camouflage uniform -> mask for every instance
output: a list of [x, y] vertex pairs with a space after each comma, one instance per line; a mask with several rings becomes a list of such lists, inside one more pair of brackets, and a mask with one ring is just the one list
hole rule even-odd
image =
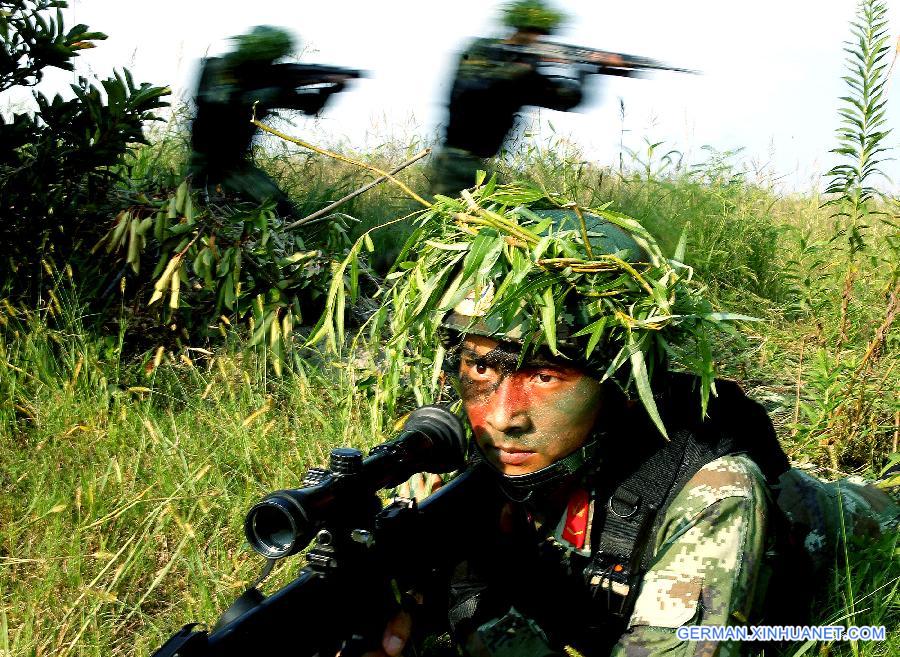
[[759, 617], [758, 585], [764, 577], [767, 542], [767, 494], [765, 480], [756, 464], [743, 455], [721, 457], [701, 468], [676, 497], [666, 512], [663, 526], [655, 541], [655, 563], [644, 576], [627, 631], [619, 640], [613, 652], [615, 656], [678, 655], [737, 655], [739, 646], [730, 644], [710, 645], [677, 640], [674, 629], [684, 625], [734, 625]]
[[[678, 640], [674, 631], [684, 624], [724, 625], [740, 623], [754, 616], [759, 603], [757, 584], [765, 570], [767, 490], [760, 469], [746, 456], [725, 456], [706, 465], [694, 475], [669, 505], [654, 544], [654, 562], [642, 582], [626, 632], [616, 641], [611, 654], [618, 656], [736, 654], [737, 645], [705, 645]], [[610, 645], [588, 645], [573, 636], [546, 631], [514, 607], [504, 616], [483, 622], [477, 630], [478, 638], [467, 642], [473, 655], [480, 644], [491, 656], [561, 655], [565, 645], [572, 644], [584, 655], [607, 654]], [[567, 510], [544, 541], [561, 562], [578, 568], [591, 554], [590, 538], [578, 548], [567, 537]], [[597, 500], [592, 490], [587, 510], [586, 536], [590, 536]], [[570, 601], [554, 597], [549, 603], [564, 609]], [[596, 623], [601, 626], [606, 620], [597, 618]], [[618, 637], [606, 637], [611, 643]], [[547, 595], [546, 588], [537, 595]]]
[[534, 58], [518, 55], [508, 48], [503, 48], [501, 40], [477, 39], [461, 54], [450, 96], [448, 108], [448, 122], [443, 148], [435, 155], [433, 192], [451, 196], [474, 184], [475, 171], [485, 167], [484, 160], [496, 155], [514, 124], [516, 115], [524, 106], [537, 106], [560, 110], [570, 110], [582, 101], [582, 81], [575, 71], [554, 70], [553, 74], [546, 74]]
[[792, 468], [782, 475], [773, 490], [779, 508], [787, 518], [794, 538], [811, 558], [813, 573], [817, 575], [834, 564], [835, 557], [843, 554], [842, 536], [875, 538], [896, 528], [900, 510], [888, 495], [869, 483], [854, 477], [827, 483], [798, 468]]
[[[717, 656], [739, 655], [754, 644], [681, 641], [675, 636], [677, 627], [692, 625], [739, 625], [759, 623], [767, 606], [768, 585], [773, 572], [772, 495], [758, 466], [745, 455], [730, 455], [714, 460], [700, 469], [673, 499], [653, 543], [653, 565], [643, 577], [630, 619], [611, 649], [569, 640], [568, 636], [545, 631], [538, 623], [513, 607], [505, 614], [482, 623], [467, 643], [469, 654], [497, 657], [532, 655], [610, 654], [614, 657], [641, 657], [694, 655]], [[791, 531], [806, 537], [803, 550], [813, 558], [816, 576], [835, 563], [842, 521], [848, 535], [876, 536], [896, 525], [899, 509], [887, 495], [870, 485], [844, 480], [828, 484], [793, 467], [781, 477], [774, 491], [779, 509], [791, 522]], [[574, 570], [591, 554], [590, 540], [578, 548], [567, 537], [567, 513], [563, 514], [544, 541]], [[592, 493], [586, 513], [588, 521], [583, 531], [589, 538], [595, 517], [596, 498]], [[788, 583], [787, 593], [806, 585], [795, 579]], [[565, 608], [567, 600], [553, 598], [550, 603]]]

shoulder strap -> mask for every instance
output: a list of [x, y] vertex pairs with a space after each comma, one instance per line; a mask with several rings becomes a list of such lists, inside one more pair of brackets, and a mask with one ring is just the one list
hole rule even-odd
[[593, 550], [590, 563], [585, 570], [585, 579], [594, 598], [605, 602], [608, 610], [623, 619], [630, 616], [640, 580], [654, 559], [654, 540], [664, 520], [664, 509], [697, 471], [715, 459], [729, 454], [746, 453], [757, 462], [771, 482], [787, 467], [787, 460], [779, 446], [770, 420], [762, 407], [745, 396], [735, 383], [724, 381], [717, 382], [719, 397], [711, 400], [708, 419], [701, 420], [696, 399], [697, 378], [684, 375], [671, 375], [665, 420], [672, 439], [646, 455], [632, 472], [612, 489], [599, 486], [597, 490], [604, 499], [595, 499], [595, 521], [592, 539]]
[[605, 597], [609, 611], [625, 618], [630, 615], [637, 589], [637, 584], [653, 558], [653, 537], [664, 514], [660, 513], [691, 476], [707, 463], [724, 454], [732, 453], [733, 446], [727, 440], [721, 444], [704, 444], [690, 429], [681, 429], [671, 433], [671, 439], [653, 453], [605, 499], [596, 499], [595, 504], [603, 507], [594, 511], [602, 519], [595, 525], [591, 562], [585, 572], [585, 576], [595, 598]]

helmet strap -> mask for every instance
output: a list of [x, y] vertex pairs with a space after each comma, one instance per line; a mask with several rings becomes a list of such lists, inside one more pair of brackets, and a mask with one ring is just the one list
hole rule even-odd
[[[567, 456], [535, 472], [519, 475], [507, 475], [492, 467], [498, 476], [498, 482], [501, 492], [512, 502], [523, 503], [548, 496], [582, 473], [588, 465], [596, 467], [595, 460], [600, 442], [600, 434], [595, 434], [583, 445]], [[476, 449], [473, 460], [487, 462], [476, 442]]]

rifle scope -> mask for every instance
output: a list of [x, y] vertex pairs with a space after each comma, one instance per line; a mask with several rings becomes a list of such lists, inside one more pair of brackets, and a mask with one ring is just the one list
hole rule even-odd
[[276, 491], [268, 495], [250, 509], [243, 524], [250, 547], [269, 559], [285, 557], [300, 551], [310, 543], [319, 529], [328, 522], [345, 518], [364, 518], [372, 515], [369, 504], [380, 503], [374, 495], [378, 490], [398, 485], [418, 472], [442, 473], [462, 468], [465, 464], [465, 434], [459, 419], [451, 412], [439, 406], [424, 406], [411, 412], [402, 431], [396, 438], [373, 448], [364, 460], [361, 451], [350, 448], [337, 448], [331, 451], [330, 470], [310, 469], [303, 481], [303, 488]]

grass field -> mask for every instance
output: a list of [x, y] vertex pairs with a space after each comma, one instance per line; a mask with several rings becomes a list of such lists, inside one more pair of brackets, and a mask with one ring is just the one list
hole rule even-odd
[[[325, 362], [312, 352], [275, 378], [262, 349], [248, 349], [237, 327], [221, 340], [172, 348], [129, 349], [128, 307], [122, 300], [118, 332], [101, 332], [62, 269], [54, 297], [33, 309], [0, 305], [0, 656], [147, 655], [185, 621], [211, 621], [256, 575], [262, 564], [245, 546], [241, 528], [244, 513], [264, 492], [297, 484], [308, 466], [322, 464], [331, 445], [372, 445], [383, 437], [369, 390], [354, 385], [357, 374], [349, 361]], [[898, 390], [897, 265], [889, 239], [897, 230], [880, 221], [870, 228], [870, 249], [854, 261], [858, 271], [846, 286], [847, 255], [816, 193], [783, 195], [745, 179], [738, 170], [721, 160], [693, 169], [669, 169], [650, 175], [638, 168], [624, 175], [581, 163], [577, 152], [523, 152], [501, 167], [504, 177], [525, 176], [594, 206], [605, 203], [642, 220], [672, 254], [683, 232], [687, 237], [686, 258], [721, 307], [764, 319], [718, 345], [720, 371], [737, 379], [770, 410], [789, 455], [830, 479], [849, 473], [878, 476], [896, 457], [900, 418]], [[846, 568], [837, 571], [817, 620], [889, 626], [889, 642], [791, 647], [790, 654], [897, 655], [900, 651], [900, 566], [895, 536], [853, 552]], [[305, 207], [316, 208], [369, 178], [319, 157], [294, 157], [270, 161], [267, 166]], [[381, 186], [342, 209], [368, 227], [403, 214], [410, 203], [392, 187]], [[165, 165], [178, 170], [178, 146], [161, 140], [140, 156], [144, 174], [165, 177]], [[296, 559], [280, 565], [265, 587], [269, 591], [289, 580], [300, 564]], [[403, 228], [377, 237], [379, 254], [396, 247]], [[424, 189], [427, 169], [416, 166], [402, 177], [415, 188]], [[404, 158], [399, 148], [375, 156], [391, 163]]]

